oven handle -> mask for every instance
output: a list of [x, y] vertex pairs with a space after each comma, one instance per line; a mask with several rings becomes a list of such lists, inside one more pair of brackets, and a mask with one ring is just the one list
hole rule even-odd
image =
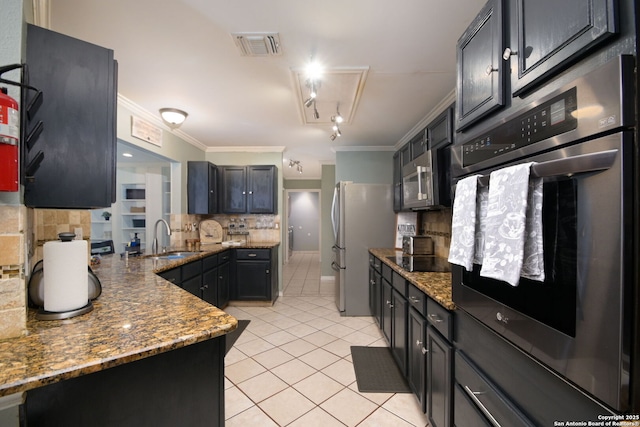
[[484, 414], [495, 427], [501, 427], [501, 425], [484, 405], [477, 396], [483, 394], [483, 392], [479, 392], [473, 391], [466, 385], [464, 385], [464, 389], [466, 393], [474, 402], [481, 410]]
[[[540, 163], [534, 163], [531, 168], [531, 176], [540, 178], [557, 176], [570, 176], [579, 173], [594, 172], [609, 169], [613, 164], [618, 153], [618, 149], [609, 150], [593, 153], [579, 155]], [[479, 176], [478, 181], [480, 186], [489, 186], [490, 175]]]

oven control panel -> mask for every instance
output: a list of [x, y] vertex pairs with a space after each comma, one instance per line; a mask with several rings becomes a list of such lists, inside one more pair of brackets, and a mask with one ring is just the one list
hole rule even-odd
[[532, 108], [526, 112], [480, 136], [462, 145], [462, 162], [464, 167], [484, 161], [569, 131], [576, 129], [578, 122], [575, 113], [577, 106], [577, 92], [575, 86], [546, 102]]

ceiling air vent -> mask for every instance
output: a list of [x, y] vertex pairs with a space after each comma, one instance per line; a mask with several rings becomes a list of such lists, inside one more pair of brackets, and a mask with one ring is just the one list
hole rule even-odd
[[280, 41], [278, 33], [233, 33], [231, 34], [242, 56], [269, 56], [282, 54], [281, 53]]

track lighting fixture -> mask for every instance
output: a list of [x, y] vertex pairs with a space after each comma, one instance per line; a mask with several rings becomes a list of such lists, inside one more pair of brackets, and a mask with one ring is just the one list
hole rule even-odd
[[295, 166], [298, 173], [302, 174], [303, 172], [302, 166], [300, 162], [301, 161], [291, 159], [289, 162], [289, 168], [291, 168]]
[[309, 96], [304, 102], [305, 107], [309, 108], [313, 103], [314, 107], [314, 117], [317, 116], [316, 119], [320, 118], [319, 117], [317, 110], [315, 106], [315, 102], [317, 95], [317, 89], [321, 83], [313, 79], [309, 79], [305, 82], [308, 89], [309, 87]]
[[316, 106], [315, 98], [313, 103], [314, 107], [314, 117], [317, 121], [320, 117]]
[[339, 124], [343, 122], [344, 120], [339, 111], [339, 103], [336, 108], [336, 115], [332, 116], [331, 120], [333, 124], [332, 129], [335, 132], [329, 137], [333, 141], [337, 137], [341, 137], [341, 132], [339, 128]]

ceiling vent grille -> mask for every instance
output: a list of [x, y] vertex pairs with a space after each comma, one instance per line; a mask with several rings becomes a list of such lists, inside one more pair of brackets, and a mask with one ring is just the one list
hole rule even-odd
[[281, 51], [279, 35], [278, 33], [231, 33], [232, 36], [242, 56], [267, 56], [280, 55]]

